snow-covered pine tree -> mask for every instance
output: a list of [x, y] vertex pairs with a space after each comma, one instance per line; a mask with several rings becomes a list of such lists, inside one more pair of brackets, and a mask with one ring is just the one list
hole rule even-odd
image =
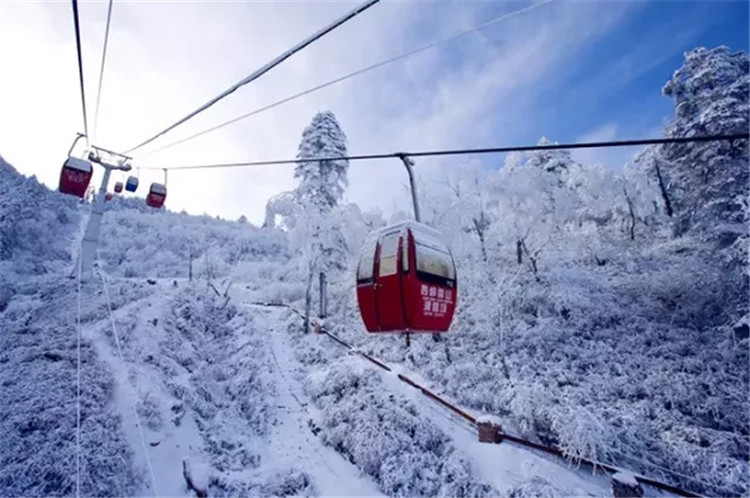
[[[654, 181], [659, 186], [665, 209], [672, 216], [674, 236], [692, 240], [699, 258], [710, 258], [714, 263], [709, 272], [722, 275], [717, 280], [722, 284], [713, 291], [725, 312], [719, 320], [723, 323], [748, 321], [747, 301], [750, 285], [747, 262], [748, 229], [749, 157], [747, 139], [733, 142], [719, 141], [699, 143], [672, 144], [648, 148], [638, 160], [646, 169], [657, 173]], [[662, 89], [663, 95], [675, 99], [675, 116], [664, 129], [667, 137], [686, 137], [704, 135], [746, 133], [749, 125], [750, 60], [745, 52], [731, 52], [725, 45], [710, 49], [700, 47], [686, 53], [684, 62]], [[701, 285], [712, 276], [695, 275]], [[710, 323], [715, 316], [704, 312], [702, 316]]]
[[[294, 177], [302, 179], [294, 192], [294, 198], [299, 208], [297, 216], [300, 222], [296, 224], [296, 233], [292, 237], [303, 254], [302, 268], [306, 278], [306, 292], [305, 305], [306, 329], [309, 330], [309, 319], [312, 301], [312, 285], [320, 272], [339, 271], [345, 269], [347, 248], [345, 239], [341, 231], [341, 224], [336, 221], [342, 216], [337, 209], [338, 203], [342, 198], [347, 181], [348, 159], [329, 159], [333, 157], [343, 157], [347, 156], [346, 137], [332, 111], [317, 112], [309, 126], [304, 129], [298, 151], [298, 159], [322, 159], [318, 161], [306, 161], [297, 163]], [[329, 275], [329, 281], [334, 280]]]
[[[296, 190], [296, 194], [300, 202], [308, 207], [317, 207], [319, 211], [329, 210], [338, 204], [342, 197], [347, 183], [348, 159], [332, 159], [308, 162], [300, 162], [296, 165], [294, 177], [302, 180]], [[304, 129], [298, 151], [297, 159], [309, 159], [339, 157], [347, 156], [346, 137], [332, 111], [317, 112], [309, 126]]]
[[[657, 148], [656, 161], [663, 165], [669, 182], [665, 193], [675, 212], [677, 234], [696, 231], [709, 235], [726, 247], [747, 232], [748, 158], [748, 142], [743, 140], [737, 143], [724, 141], [665, 145]], [[746, 53], [740, 52], [732, 53], [725, 45], [712, 49], [698, 48], [686, 53], [683, 66], [676, 71], [662, 89], [663, 95], [674, 98], [676, 114], [664, 132], [669, 137], [686, 137], [700, 135], [743, 133], [748, 131], [748, 93], [750, 89], [750, 62]]]
[[[527, 166], [532, 168], [536, 167], [546, 172], [555, 174], [561, 176], [569, 169], [570, 165], [574, 162], [569, 151], [565, 150], [541, 150], [528, 153]], [[538, 142], [538, 146], [554, 145], [549, 139], [543, 136]]]

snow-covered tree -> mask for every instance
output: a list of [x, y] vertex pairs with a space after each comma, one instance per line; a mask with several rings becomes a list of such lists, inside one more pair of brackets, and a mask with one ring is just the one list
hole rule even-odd
[[[724, 245], [729, 245], [747, 231], [748, 211], [747, 201], [748, 189], [748, 145], [746, 139], [735, 143], [720, 141], [699, 143], [669, 144], [654, 148], [649, 157], [661, 186], [666, 210], [676, 212], [676, 233], [681, 234], [691, 230], [710, 232]], [[698, 48], [686, 53], [683, 66], [676, 71], [662, 89], [663, 94], [674, 99], [675, 115], [664, 131], [668, 137], [685, 137], [705, 135], [743, 133], [748, 131], [748, 93], [750, 89], [750, 62], [746, 53], [740, 52], [732, 53], [727, 47], [722, 46], [712, 49]]]
[[298, 151], [298, 163], [295, 170], [295, 178], [300, 178], [300, 182], [293, 194], [296, 205], [294, 217], [295, 228], [291, 239], [303, 256], [300, 261], [301, 267], [306, 279], [306, 291], [305, 306], [306, 326], [309, 330], [309, 319], [312, 301], [312, 283], [320, 272], [343, 270], [346, 266], [347, 245], [341, 229], [337, 207], [342, 197], [347, 181], [348, 159], [330, 159], [347, 156], [346, 137], [332, 112], [317, 112], [309, 126], [304, 129]]
[[[302, 180], [296, 190], [296, 195], [302, 204], [317, 207], [320, 212], [334, 207], [341, 199], [347, 183], [348, 159], [328, 159], [317, 161], [299, 162], [296, 166], [294, 176]], [[316, 113], [311, 124], [304, 129], [298, 151], [297, 159], [306, 160], [322, 158], [343, 157], [347, 156], [346, 136], [342, 130], [334, 114], [330, 111]]]
[[279, 216], [282, 218], [282, 225], [287, 228], [291, 228], [294, 226], [295, 196], [295, 192], [283, 192], [269, 199], [266, 205], [265, 220], [264, 218], [263, 228], [272, 228], [276, 227], [276, 217]]
[[[512, 248], [517, 264], [528, 264], [534, 275], [538, 274], [540, 257], [550, 244], [560, 244], [563, 227], [575, 218], [579, 202], [574, 185], [569, 184], [570, 171], [579, 167], [566, 151], [535, 151], [524, 156], [512, 155], [507, 158], [505, 166], [492, 178], [495, 216], [497, 221], [492, 228], [493, 236], [501, 245]], [[550, 143], [546, 138], [542, 138], [538, 144], [543, 145]]]

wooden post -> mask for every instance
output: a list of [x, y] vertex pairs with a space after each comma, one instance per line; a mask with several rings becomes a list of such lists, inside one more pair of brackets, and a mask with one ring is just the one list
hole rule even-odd
[[643, 488], [632, 473], [625, 471], [620, 471], [613, 475], [611, 481], [612, 492], [614, 498], [641, 498], [644, 494]]
[[497, 418], [490, 415], [486, 415], [478, 418], [477, 421], [478, 434], [479, 442], [483, 442], [497, 444], [502, 441], [502, 428]]

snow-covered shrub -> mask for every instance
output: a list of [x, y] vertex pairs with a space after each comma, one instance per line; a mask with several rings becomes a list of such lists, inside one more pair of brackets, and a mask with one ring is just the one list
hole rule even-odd
[[21, 175], [0, 157], [0, 228], [0, 274], [9, 275], [37, 275], [53, 271], [57, 272], [70, 271], [71, 261], [70, 247], [80, 217], [78, 199], [71, 196], [49, 190], [37, 181], [35, 177], [28, 178]]
[[390, 496], [486, 496], [496, 494], [490, 486], [477, 481], [466, 459], [457, 452], [446, 435], [428, 420], [420, 416], [414, 404], [402, 397], [389, 393], [375, 371], [361, 368], [354, 358], [347, 360], [343, 358], [323, 371], [315, 372], [308, 377], [307, 392], [324, 412], [320, 436], [324, 442], [346, 457], [361, 470], [374, 478], [382, 491]]
[[154, 396], [148, 393], [139, 400], [136, 406], [140, 419], [144, 426], [153, 431], [158, 431], [162, 430], [164, 423], [163, 416], [159, 408], [159, 403], [152, 397]]
[[316, 496], [317, 492], [309, 475], [297, 469], [290, 469], [282, 471], [278, 471], [267, 477], [265, 482], [260, 487], [260, 495], [271, 497], [304, 496]]
[[260, 289], [258, 293], [259, 299], [264, 302], [284, 304], [297, 302], [303, 299], [305, 294], [305, 287], [303, 283], [297, 282], [271, 282]]
[[211, 280], [226, 276], [239, 264], [247, 260], [276, 262], [285, 260], [288, 256], [285, 235], [279, 230], [260, 229], [252, 225], [220, 220], [206, 216], [193, 216], [161, 210], [157, 211], [136, 209], [133, 200], [117, 198], [107, 204], [107, 210], [103, 218], [100, 240], [100, 254], [106, 265], [107, 270], [114, 275], [129, 277], [164, 277], [187, 278], [192, 274], [192, 279]]
[[548, 481], [539, 477], [535, 477], [509, 488], [507, 496], [510, 498], [555, 498], [563, 495], [563, 492]]
[[[75, 282], [57, 280], [44, 282], [37, 280], [30, 284], [19, 284], [18, 292], [8, 304], [6, 311], [0, 317], [0, 390], [3, 406], [0, 424], [0, 496], [70, 496], [76, 493], [76, 372]], [[144, 477], [134, 469], [132, 453], [123, 433], [120, 417], [114, 405], [114, 380], [112, 374], [100, 360], [91, 344], [84, 340], [81, 345], [81, 494], [89, 496], [125, 496], [135, 494]]]
[[[160, 346], [165, 360], [159, 361], [165, 373], [165, 386], [173, 397], [171, 408], [173, 414], [172, 423], [179, 426], [186, 415], [192, 418], [200, 432], [212, 466], [219, 472], [256, 468], [261, 462], [253, 436], [260, 438], [268, 433], [274, 416], [270, 400], [274, 393], [274, 387], [268, 378], [267, 357], [267, 346], [256, 323], [238, 310], [232, 302], [220, 297], [203, 285], [197, 283], [178, 290], [169, 304], [165, 325], [166, 335]], [[187, 380], [186, 385], [169, 379], [175, 374], [184, 376]], [[236, 439], [238, 433], [245, 435], [241, 440]]]

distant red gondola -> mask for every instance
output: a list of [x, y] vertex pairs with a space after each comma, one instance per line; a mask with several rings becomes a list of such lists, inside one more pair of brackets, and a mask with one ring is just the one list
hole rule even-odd
[[63, 165], [60, 177], [59, 190], [63, 193], [83, 198], [85, 194], [93, 174], [93, 168], [89, 162], [75, 157], [68, 157]]
[[114, 192], [117, 193], [121, 193], [123, 189], [123, 183], [118, 181], [118, 182], [115, 183], [114, 188]]
[[150, 191], [146, 198], [146, 202], [148, 206], [156, 208], [161, 208], [165, 201], [167, 193], [166, 186], [162, 184], [156, 183], [152, 183], [150, 187]]
[[417, 332], [438, 333], [447, 331], [451, 323], [457, 301], [457, 283], [454, 259], [448, 247], [441, 239], [440, 233], [422, 223], [406, 222], [384, 228], [372, 234], [364, 246], [357, 273], [357, 297], [361, 315], [368, 332]]

